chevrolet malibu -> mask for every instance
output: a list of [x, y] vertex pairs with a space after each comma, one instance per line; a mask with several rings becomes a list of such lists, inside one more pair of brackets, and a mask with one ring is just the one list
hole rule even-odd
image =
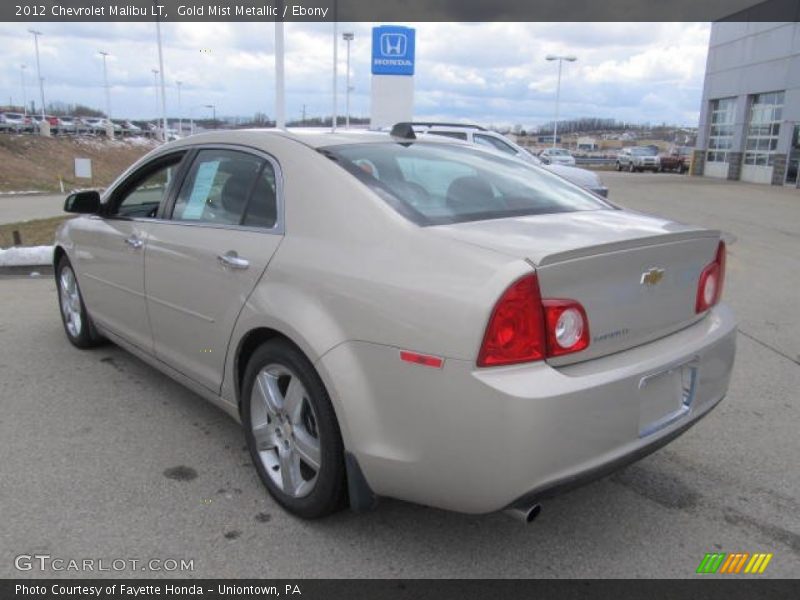
[[471, 514], [505, 509], [529, 522], [539, 513], [539, 500], [643, 457], [678, 436], [707, 413], [725, 396], [734, 360], [736, 324], [731, 311], [720, 299], [725, 271], [725, 246], [719, 233], [623, 210], [532, 164], [476, 148], [430, 139], [416, 140], [412, 131], [373, 135], [239, 131], [202, 134], [161, 146], [132, 166], [102, 194], [83, 190], [67, 197], [65, 211], [82, 214], [58, 229], [54, 257], [59, 304], [67, 338], [80, 349], [111, 340], [240, 419], [252, 459], [267, 490], [288, 511], [306, 518], [321, 517], [347, 505], [363, 511], [382, 495]]

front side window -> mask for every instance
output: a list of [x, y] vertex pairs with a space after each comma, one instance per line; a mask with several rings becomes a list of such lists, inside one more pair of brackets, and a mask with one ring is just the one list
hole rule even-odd
[[751, 106], [744, 160], [745, 164], [761, 166], [773, 166], [780, 132], [784, 99], [784, 92], [773, 92], [754, 96]]
[[214, 149], [204, 149], [197, 154], [176, 199], [172, 214], [172, 220], [223, 225], [245, 225], [272, 228], [277, 220], [275, 173], [272, 164], [267, 160], [244, 152]]
[[155, 218], [161, 203], [165, 201], [169, 187], [174, 177], [180, 162], [183, 157], [183, 153], [157, 160], [155, 164], [148, 166], [136, 173], [116, 192], [111, 204], [110, 215], [115, 216], [133, 218]]
[[612, 209], [610, 205], [542, 169], [514, 159], [468, 147], [417, 142], [413, 143], [377, 143], [337, 146], [320, 149], [323, 153], [361, 180], [400, 213], [419, 225], [434, 225], [518, 216], [589, 210]]

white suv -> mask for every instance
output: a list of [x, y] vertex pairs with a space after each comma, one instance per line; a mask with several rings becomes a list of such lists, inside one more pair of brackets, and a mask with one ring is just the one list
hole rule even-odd
[[528, 150], [514, 143], [503, 135], [476, 125], [471, 125], [429, 122], [412, 122], [412, 126], [416, 135], [433, 135], [452, 138], [488, 148], [531, 162], [548, 170], [577, 185], [604, 197], [608, 197], [608, 189], [594, 172], [572, 166], [557, 164], [545, 164]]
[[650, 170], [656, 172], [660, 170], [660, 160], [657, 149], [645, 146], [624, 148], [617, 157], [616, 166], [617, 171], [621, 171], [625, 169], [632, 173], [638, 171]]

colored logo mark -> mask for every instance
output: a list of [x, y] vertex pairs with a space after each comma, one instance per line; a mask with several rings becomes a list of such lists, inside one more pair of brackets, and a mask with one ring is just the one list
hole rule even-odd
[[696, 571], [699, 574], [762, 574], [766, 569], [773, 556], [773, 553], [706, 553]]

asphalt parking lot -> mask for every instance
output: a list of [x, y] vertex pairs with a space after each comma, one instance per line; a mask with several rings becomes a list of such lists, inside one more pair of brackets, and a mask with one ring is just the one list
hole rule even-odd
[[63, 194], [0, 194], [0, 225], [8, 223], [53, 217], [64, 215], [63, 206], [67, 193]]
[[[304, 522], [287, 515], [266, 494], [251, 465], [239, 426], [220, 411], [113, 345], [85, 352], [71, 347], [62, 331], [52, 278], [0, 277], [0, 382], [0, 450], [3, 483], [0, 494], [4, 525], [0, 531], [0, 577], [83, 576], [87, 573], [15, 570], [14, 556], [38, 553], [65, 558], [194, 559], [194, 571], [180, 575], [201, 577], [691, 577], [706, 552], [774, 552], [764, 577], [796, 577], [800, 572], [800, 404], [800, 319], [796, 318], [800, 286], [800, 194], [799, 190], [714, 181], [670, 174], [603, 173], [613, 200], [630, 208], [723, 229], [730, 240], [725, 297], [740, 318], [737, 362], [728, 398], [686, 435], [644, 460], [612, 476], [544, 503], [536, 523], [526, 527], [504, 515], [466, 516], [388, 500], [366, 515], [343, 513], [322, 521]], [[155, 574], [128, 570], [98, 575], [149, 576]]]

